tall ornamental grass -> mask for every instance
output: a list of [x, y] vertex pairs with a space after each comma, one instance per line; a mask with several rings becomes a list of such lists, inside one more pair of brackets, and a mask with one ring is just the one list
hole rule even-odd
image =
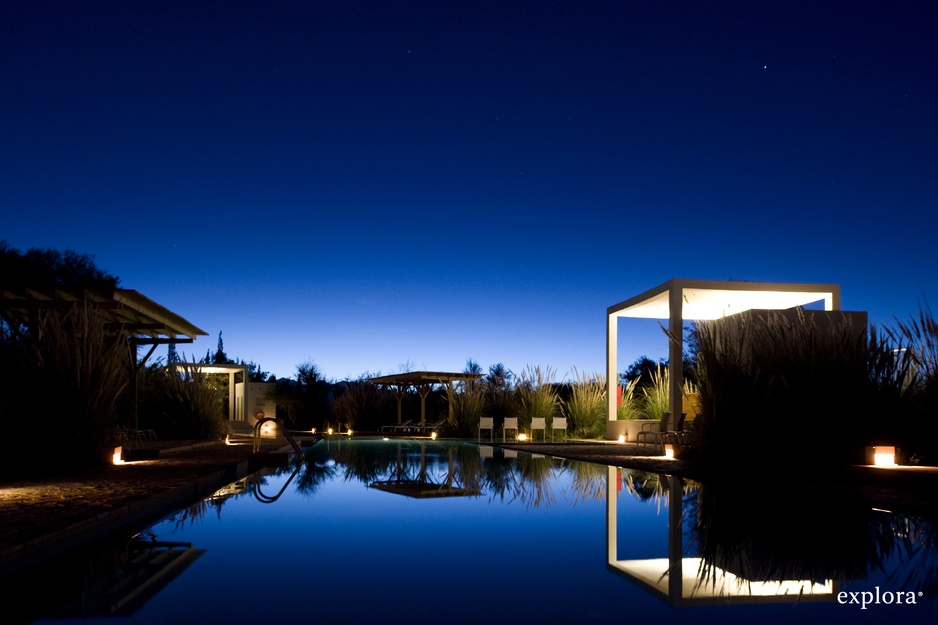
[[898, 321], [896, 329], [889, 332], [892, 345], [896, 346], [890, 353], [895, 355], [895, 362], [888, 363], [894, 367], [892, 391], [903, 399], [908, 407], [901, 422], [901, 431], [895, 434], [899, 443], [909, 455], [907, 459], [917, 463], [938, 464], [938, 321], [934, 317], [927, 304], [906, 321]]
[[364, 376], [357, 380], [346, 383], [334, 400], [331, 409], [331, 420], [338, 425], [340, 429], [345, 425], [345, 429], [377, 431], [381, 423], [389, 423], [396, 419], [396, 402], [390, 392], [379, 387]]
[[[641, 416], [636, 418], [642, 418], [660, 420], [665, 413], [670, 412], [670, 372], [668, 367], [659, 364], [655, 370], [649, 373], [651, 380], [650, 384], [641, 388], [643, 396], [638, 403]], [[684, 397], [696, 395], [699, 389], [694, 383], [688, 380], [684, 380], [682, 390]]]
[[65, 308], [43, 311], [29, 331], [4, 324], [4, 332], [0, 344], [2, 368], [0, 415], [0, 467], [6, 470], [55, 470], [93, 465], [102, 462], [105, 456], [103, 450], [121, 417], [126, 415], [129, 403], [130, 359], [129, 346], [121, 330], [104, 326], [93, 301], [87, 300], [72, 303]]
[[166, 368], [160, 366], [149, 368], [145, 382], [141, 384], [140, 410], [143, 422], [147, 427], [156, 431], [161, 438], [183, 440], [212, 440], [222, 438], [227, 431], [228, 425], [224, 415], [224, 393], [212, 381], [210, 376], [202, 372], [196, 363], [183, 361]]
[[518, 426], [522, 429], [529, 429], [533, 418], [545, 418], [547, 426], [551, 426], [553, 418], [559, 412], [559, 402], [558, 393], [554, 383], [555, 371], [549, 367], [544, 368], [528, 366], [522, 373], [517, 388], [519, 394], [521, 407]]
[[589, 374], [580, 372], [574, 368], [573, 373], [574, 380], [570, 388], [568, 397], [562, 402], [561, 410], [569, 420], [568, 426], [576, 437], [585, 438], [600, 438], [605, 434], [607, 405], [606, 400], [606, 384], [605, 377], [599, 374]]
[[851, 317], [831, 315], [835, 322], [818, 325], [812, 317], [799, 310], [792, 312], [769, 311], [757, 314], [742, 314], [715, 321], [698, 323], [696, 330], [700, 384], [700, 413], [695, 421], [699, 458], [715, 466], [737, 467], [742, 466], [785, 472], [840, 466], [859, 460], [864, 442], [870, 439], [875, 421], [889, 417], [874, 412], [876, 389], [868, 374], [869, 346], [865, 327], [854, 327]]
[[621, 393], [617, 407], [617, 420], [623, 420], [643, 419], [644, 415], [640, 399], [635, 392], [639, 378], [634, 378], [621, 387]]
[[464, 438], [477, 437], [481, 417], [485, 412], [486, 400], [484, 385], [469, 381], [458, 385], [446, 384], [444, 387], [450, 408], [446, 423], [446, 435]]
[[488, 376], [483, 379], [483, 388], [486, 396], [485, 415], [493, 418], [496, 430], [501, 429], [506, 418], [519, 417], [520, 405], [513, 381], [513, 373], [503, 368], [492, 368]]
[[650, 372], [651, 383], [641, 389], [643, 394], [642, 401], [642, 407], [645, 418], [658, 420], [661, 419], [664, 413], [669, 411], [669, 369], [659, 364], [655, 371]]

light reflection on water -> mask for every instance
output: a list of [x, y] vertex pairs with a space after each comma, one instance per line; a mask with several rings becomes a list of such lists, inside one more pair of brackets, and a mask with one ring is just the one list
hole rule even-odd
[[[647, 618], [659, 623], [716, 620], [729, 623], [862, 622], [888, 618], [897, 623], [931, 623], [934, 616], [936, 538], [934, 525], [923, 520], [847, 506], [825, 494], [818, 496], [757, 484], [694, 484], [670, 477], [477, 446], [439, 442], [326, 440], [311, 448], [306, 464], [250, 476], [154, 526], [140, 537], [146, 542], [190, 544], [199, 554], [164, 573], [165, 586], [131, 615], [129, 623], [258, 622], [295, 618], [319, 622], [373, 623], [438, 620], [449, 623], [505, 622], [520, 619], [544, 623], [621, 622]], [[923, 593], [915, 605], [840, 605], [836, 594], [871, 591], [878, 585], [882, 591]], [[752, 597], [780, 590], [805, 595]], [[113, 622], [110, 618], [84, 619], [82, 623]]]

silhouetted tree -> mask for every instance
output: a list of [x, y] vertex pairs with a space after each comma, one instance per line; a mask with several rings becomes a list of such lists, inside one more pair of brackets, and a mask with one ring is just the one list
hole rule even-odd
[[28, 288], [40, 291], [49, 291], [57, 289], [75, 292], [87, 290], [96, 291], [112, 291], [118, 287], [119, 278], [97, 267], [92, 256], [78, 253], [70, 249], [62, 250], [33, 248], [24, 253], [12, 247], [5, 241], [0, 241], [0, 283], [5, 289], [14, 290]]
[[232, 363], [232, 362], [224, 351], [222, 335], [222, 331], [219, 331], [217, 349], [211, 360], [212, 364], [228, 364]]

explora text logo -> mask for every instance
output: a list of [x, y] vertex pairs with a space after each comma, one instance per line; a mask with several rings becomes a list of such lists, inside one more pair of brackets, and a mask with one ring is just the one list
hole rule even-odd
[[890, 605], [895, 604], [900, 605], [904, 604], [909, 605], [913, 605], [917, 603], [916, 599], [924, 596], [922, 591], [915, 592], [911, 591], [881, 591], [879, 586], [875, 586], [874, 592], [867, 591], [849, 592], [840, 592], [837, 596], [837, 600], [841, 605], [848, 604], [855, 604], [860, 605], [860, 609], [866, 610], [868, 605]]

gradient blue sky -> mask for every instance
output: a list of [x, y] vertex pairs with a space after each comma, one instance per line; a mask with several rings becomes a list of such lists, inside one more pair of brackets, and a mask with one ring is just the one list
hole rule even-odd
[[[938, 301], [936, 226], [938, 202], [938, 14], [935, 2], [708, 2], [472, 1], [209, 2], [8, 0], [0, 8], [0, 237], [16, 248], [57, 247], [92, 254], [100, 266], [211, 334], [180, 351], [201, 356], [223, 336], [227, 353], [285, 377], [310, 359], [330, 378], [397, 372], [403, 363], [435, 370], [462, 370], [467, 358], [520, 371], [527, 365], [598, 372], [605, 367], [605, 308], [674, 277], [840, 283], [846, 309], [867, 310], [879, 325]], [[624, 321], [618, 362], [667, 356], [667, 344], [655, 322]]]

